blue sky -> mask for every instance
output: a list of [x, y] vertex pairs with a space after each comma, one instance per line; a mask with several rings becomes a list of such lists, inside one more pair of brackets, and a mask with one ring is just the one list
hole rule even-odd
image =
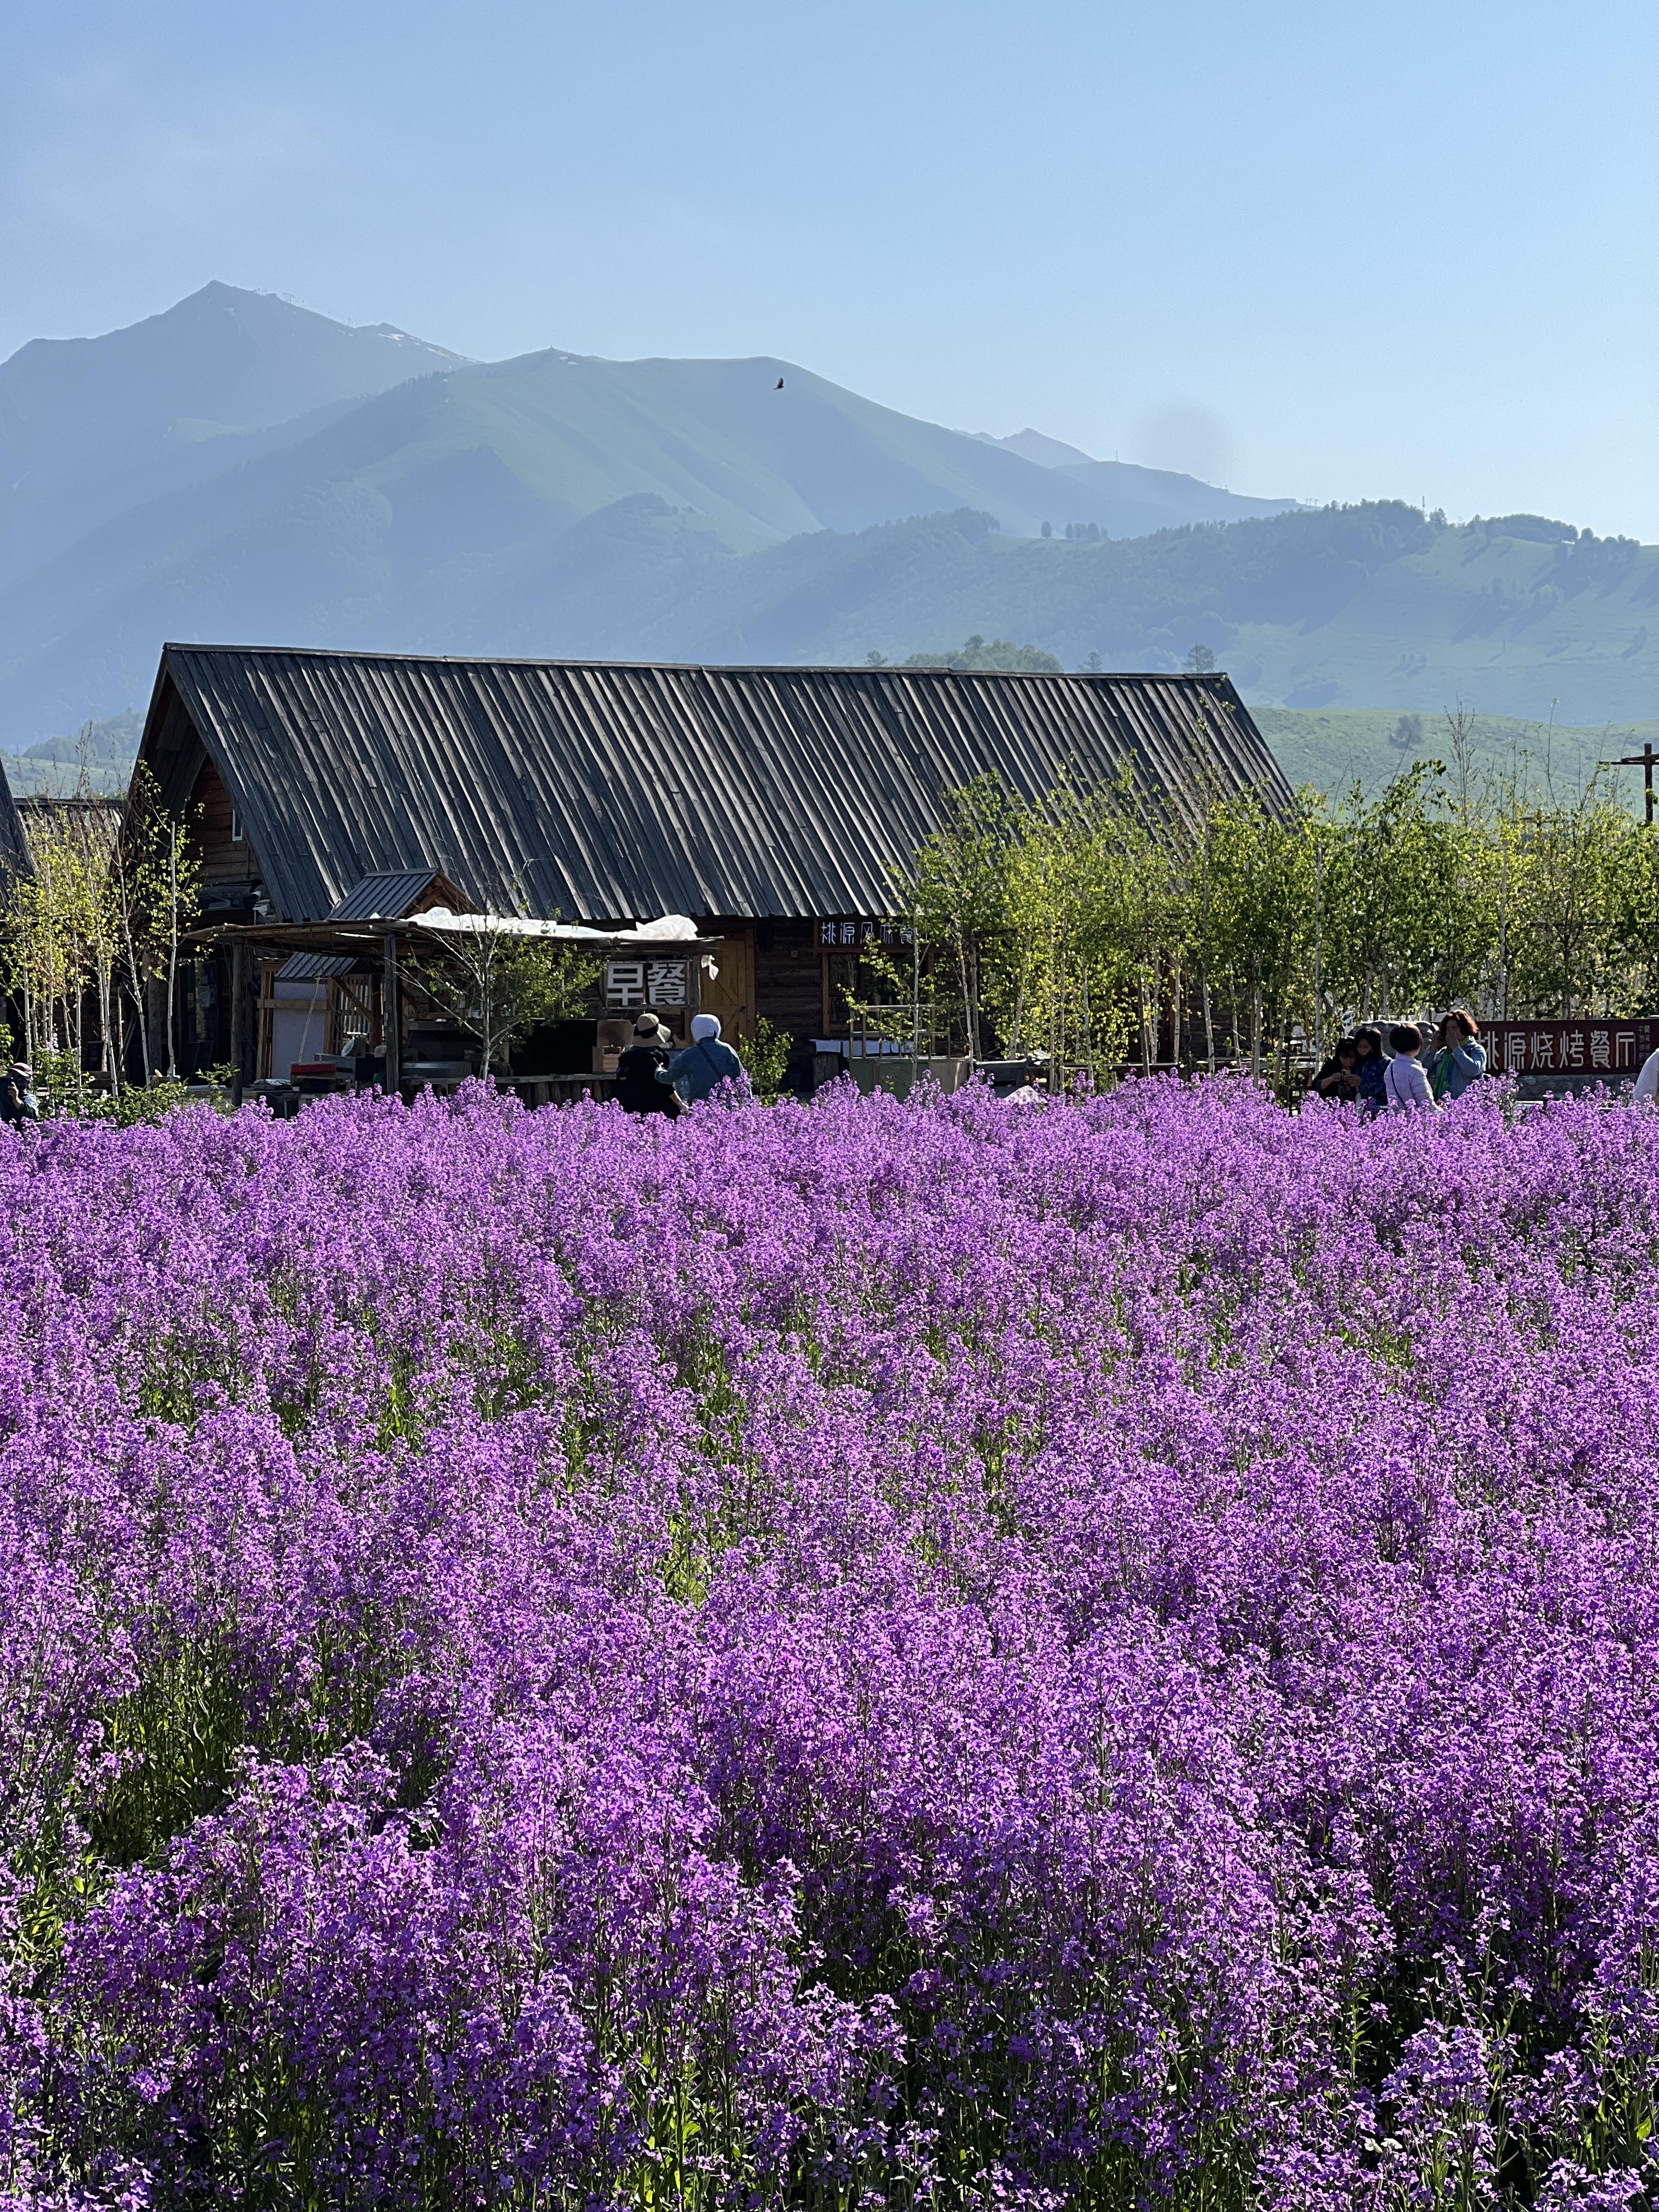
[[1098, 455], [1186, 468], [1249, 492], [1316, 498], [1425, 497], [1455, 516], [1527, 508], [1659, 540], [1659, 11], [1650, 0], [1439, 0], [1438, 5], [985, 4], [528, 4], [528, 0], [353, 0], [31, 7], [13, 0], [0, 70], [0, 356], [32, 336], [89, 334], [153, 313], [210, 278], [277, 292], [343, 319], [388, 321], [480, 358], [555, 345], [603, 356], [780, 354], [913, 414], [1003, 433], [1031, 423]]

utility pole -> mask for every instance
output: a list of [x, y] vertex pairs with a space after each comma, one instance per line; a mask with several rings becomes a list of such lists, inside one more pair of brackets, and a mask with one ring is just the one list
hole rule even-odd
[[1602, 762], [1598, 764], [1642, 767], [1644, 772], [1645, 823], [1651, 827], [1655, 817], [1655, 790], [1654, 775], [1656, 764], [1659, 764], [1659, 756], [1650, 740], [1646, 743], [1641, 754]]
[[1659, 757], [1650, 739], [1645, 742], [1641, 754], [1626, 757], [1615, 761], [1604, 762], [1599, 764], [1640, 767], [1644, 769], [1644, 822], [1651, 829], [1655, 819], [1655, 794], [1654, 771]]

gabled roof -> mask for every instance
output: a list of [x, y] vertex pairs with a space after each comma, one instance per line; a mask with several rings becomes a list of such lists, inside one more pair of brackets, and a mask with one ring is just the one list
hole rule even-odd
[[1291, 798], [1273, 757], [1225, 676], [1052, 675], [887, 668], [757, 668], [426, 659], [374, 653], [167, 645], [141, 745], [170, 805], [188, 796], [204, 750], [238, 807], [274, 906], [289, 920], [322, 919], [369, 873], [440, 868], [480, 907], [592, 921], [676, 913], [741, 917], [879, 915], [891, 908], [892, 881], [938, 821], [941, 793], [990, 771], [1020, 798], [1040, 802], [1065, 781], [1095, 788], [1127, 776], [1150, 806], [1191, 818], [1206, 792], [1254, 789], [1275, 807]]
[[5, 795], [0, 808], [0, 848], [6, 843], [4, 822], [7, 810], [14, 821], [25, 867], [32, 868], [43, 850], [54, 840], [77, 847], [89, 866], [100, 873], [107, 867], [114, 851], [122, 818], [122, 802], [117, 797], [102, 795], [62, 798], [31, 794], [14, 802], [0, 771], [0, 788]]
[[277, 969], [276, 980], [281, 982], [308, 981], [313, 983], [342, 976], [355, 971], [361, 964], [359, 955], [332, 956], [313, 952], [300, 952], [293, 955]]
[[432, 904], [443, 904], [457, 911], [466, 903], [461, 893], [441, 872], [428, 865], [411, 869], [371, 873], [362, 879], [333, 907], [326, 919], [336, 921], [356, 921], [380, 918], [402, 919]]

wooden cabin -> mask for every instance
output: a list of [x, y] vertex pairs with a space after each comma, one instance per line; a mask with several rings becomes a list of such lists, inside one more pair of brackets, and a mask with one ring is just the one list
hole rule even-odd
[[[862, 939], [879, 935], [894, 907], [894, 884], [939, 819], [943, 794], [989, 772], [1018, 797], [1039, 803], [1061, 784], [1097, 788], [1127, 779], [1150, 809], [1192, 817], [1209, 793], [1257, 792], [1277, 807], [1291, 799], [1280, 770], [1228, 678], [1220, 675], [1036, 674], [894, 668], [753, 668], [428, 658], [369, 653], [170, 645], [164, 648], [139, 751], [169, 809], [191, 808], [199, 837], [206, 918], [323, 922], [368, 878], [439, 875], [478, 908], [617, 928], [678, 914], [723, 945], [702, 1002], [740, 1036], [763, 1014], [799, 1039], [835, 1036]], [[195, 1043], [202, 1064], [227, 1056], [222, 998]]]

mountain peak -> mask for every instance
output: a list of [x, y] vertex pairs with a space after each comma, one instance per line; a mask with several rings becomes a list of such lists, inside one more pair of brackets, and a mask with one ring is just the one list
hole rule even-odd
[[1090, 463], [1093, 458], [1076, 447], [1028, 427], [1019, 432], [1000, 438], [981, 431], [971, 434], [978, 440], [1011, 452], [1042, 467], [1056, 467]]
[[0, 466], [11, 482], [28, 476], [38, 487], [88, 465], [105, 449], [170, 437], [179, 422], [239, 432], [263, 430], [325, 409], [374, 396], [411, 378], [465, 366], [465, 358], [385, 324], [359, 327], [340, 323], [274, 294], [243, 289], [215, 279], [156, 315], [96, 337], [32, 340], [0, 366]]

